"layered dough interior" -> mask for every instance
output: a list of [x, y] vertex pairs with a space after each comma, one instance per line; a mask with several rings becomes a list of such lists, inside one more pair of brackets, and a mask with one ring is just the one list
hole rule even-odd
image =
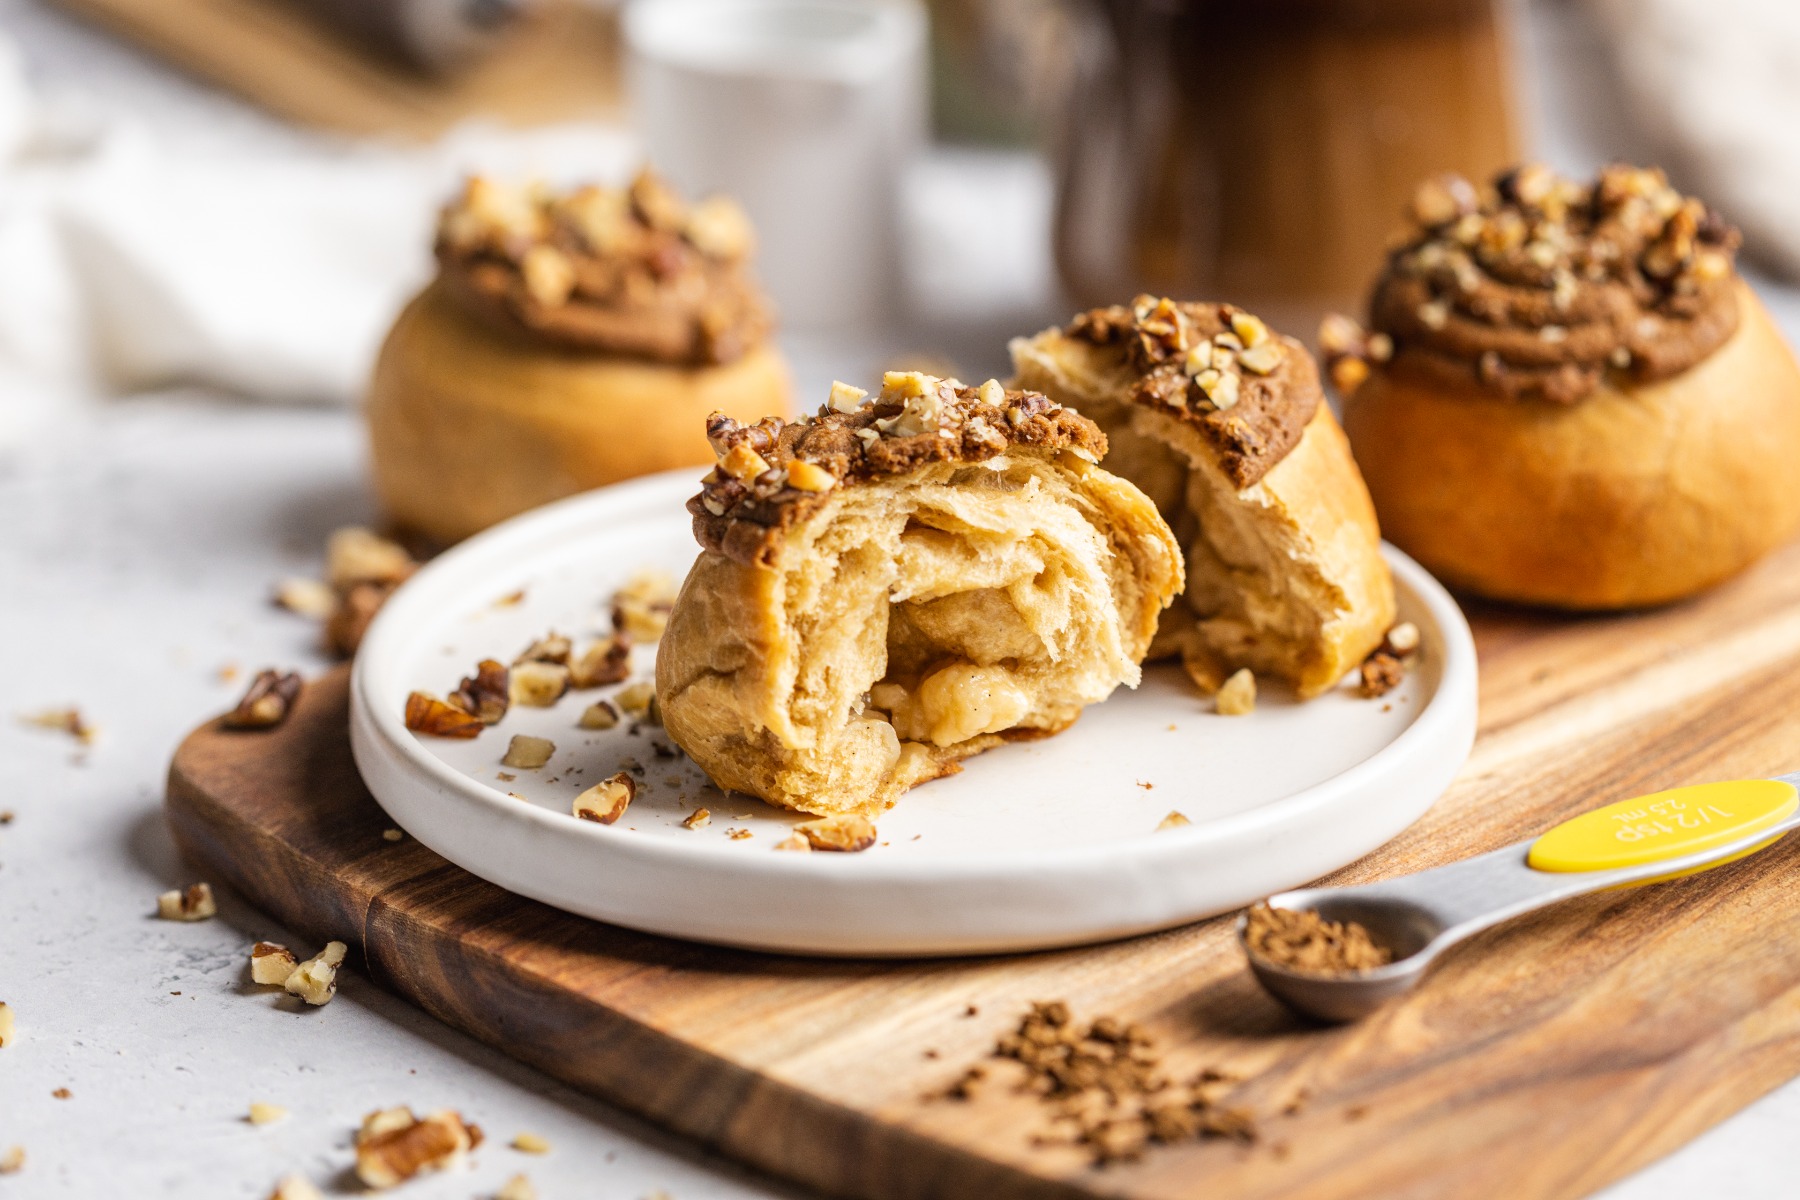
[[[957, 760], [1012, 738], [1053, 734], [1123, 683], [1134, 687], [1161, 608], [1180, 585], [1179, 554], [1146, 499], [1128, 484], [1066, 453], [1056, 457], [1017, 449], [979, 465], [937, 463], [901, 477], [841, 489], [820, 512], [785, 537], [776, 569], [747, 567], [715, 554], [704, 554], [686, 585], [664, 644], [672, 677], [658, 680], [669, 730], [720, 784], [811, 812], [879, 812], [911, 786], [954, 770]], [[697, 619], [711, 624], [712, 642], [702, 662], [682, 663], [683, 625]], [[760, 636], [739, 644], [733, 632], [760, 627]]]

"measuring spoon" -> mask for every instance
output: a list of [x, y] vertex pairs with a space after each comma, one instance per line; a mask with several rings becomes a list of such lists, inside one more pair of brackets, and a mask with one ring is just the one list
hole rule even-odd
[[1236, 928], [1254, 974], [1267, 991], [1299, 1012], [1328, 1021], [1350, 1021], [1369, 1014], [1387, 1000], [1410, 989], [1443, 951], [1486, 928], [1567, 898], [1609, 888], [1653, 883], [1695, 873], [1753, 854], [1800, 824], [1800, 772], [1771, 779], [1713, 783], [1669, 790], [1611, 804], [1570, 819], [1537, 838], [1439, 868], [1366, 885], [1293, 890], [1268, 897], [1270, 907], [1312, 912], [1329, 921], [1361, 923], [1376, 943], [1393, 951], [1395, 961], [1375, 969], [1345, 974], [1312, 974], [1290, 970], [1248, 952], [1246, 913]]

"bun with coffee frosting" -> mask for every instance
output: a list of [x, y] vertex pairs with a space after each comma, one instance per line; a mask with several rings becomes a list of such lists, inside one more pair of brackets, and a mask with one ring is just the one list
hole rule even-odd
[[380, 353], [367, 403], [376, 488], [395, 523], [439, 541], [452, 542], [533, 506], [628, 477], [712, 460], [703, 421], [714, 410], [749, 419], [788, 412], [789, 375], [772, 341], [771, 309], [748, 272], [754, 235], [741, 209], [721, 196], [690, 205], [647, 170], [625, 188], [585, 187], [562, 193], [473, 178], [441, 214], [436, 241], [438, 276], [400, 315]]
[[1800, 369], [1761, 304], [1735, 271], [1738, 232], [1701, 202], [1670, 187], [1661, 171], [1613, 165], [1588, 184], [1560, 178], [1539, 165], [1505, 173], [1483, 190], [1456, 176], [1429, 180], [1415, 196], [1413, 234], [1391, 254], [1371, 293], [1367, 331], [1343, 318], [1327, 319], [1320, 336], [1333, 380], [1345, 397], [1345, 425], [1387, 536], [1451, 585], [1497, 599], [1578, 609], [1608, 609], [1662, 603], [1695, 593], [1736, 573], [1793, 533], [1800, 520], [1800, 493], [1786, 477], [1800, 453]]

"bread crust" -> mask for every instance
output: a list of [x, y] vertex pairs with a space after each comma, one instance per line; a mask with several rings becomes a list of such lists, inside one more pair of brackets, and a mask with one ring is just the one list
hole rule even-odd
[[1685, 372], [1655, 382], [1636, 382], [1614, 375], [1578, 403], [1568, 406], [1512, 399], [1473, 385], [1459, 387], [1377, 369], [1346, 402], [1346, 428], [1388, 537], [1450, 585], [1496, 599], [1579, 610], [1604, 610], [1660, 604], [1694, 594], [1739, 572], [1800, 528], [1800, 493], [1791, 480], [1792, 464], [1800, 459], [1800, 367], [1753, 291], [1738, 281], [1738, 329], [1719, 349]]
[[749, 419], [789, 411], [789, 376], [784, 360], [772, 346], [759, 347], [725, 365], [688, 366], [557, 349], [472, 316], [440, 280], [429, 286], [402, 311], [379, 354], [366, 402], [376, 492], [388, 514], [398, 525], [440, 542], [451, 543], [525, 510], [588, 489], [659, 470], [707, 464], [714, 457], [705, 435], [705, 418], [714, 410]]

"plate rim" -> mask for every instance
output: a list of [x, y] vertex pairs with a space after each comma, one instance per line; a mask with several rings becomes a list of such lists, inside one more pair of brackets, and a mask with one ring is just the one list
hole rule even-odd
[[[1380, 548], [1399, 582], [1422, 602], [1438, 632], [1443, 651], [1440, 677], [1423, 710], [1405, 729], [1369, 757], [1318, 783], [1254, 807], [1184, 827], [1080, 846], [1011, 850], [1000, 847], [974, 854], [940, 857], [837, 855], [750, 855], [729, 844], [645, 836], [515, 800], [502, 791], [463, 773], [431, 752], [403, 725], [403, 694], [382, 700], [399, 655], [410, 643], [405, 626], [416, 610], [429, 609], [436, 590], [494, 556], [505, 557], [514, 543], [554, 540], [558, 531], [694, 489], [694, 471], [678, 469], [582, 493], [514, 517], [470, 538], [426, 563], [389, 598], [367, 632], [351, 671], [351, 729], [373, 736], [374, 745], [353, 737], [358, 768], [366, 783], [371, 772], [363, 757], [378, 747], [434, 789], [452, 790], [509, 820], [533, 826], [547, 834], [593, 839], [592, 844], [660, 868], [705, 867], [728, 861], [736, 871], [769, 879], [816, 877], [823, 872], [851, 873], [869, 881], [917, 882], [995, 879], [1047, 870], [1082, 870], [1126, 854], [1138, 859], [1183, 858], [1207, 842], [1252, 838], [1328, 808], [1426, 743], [1456, 735], [1459, 696], [1474, 700], [1477, 668], [1472, 634], [1460, 609], [1442, 585], [1411, 558], [1384, 541]], [[1436, 795], [1407, 822], [1408, 827], [1435, 803]]]

